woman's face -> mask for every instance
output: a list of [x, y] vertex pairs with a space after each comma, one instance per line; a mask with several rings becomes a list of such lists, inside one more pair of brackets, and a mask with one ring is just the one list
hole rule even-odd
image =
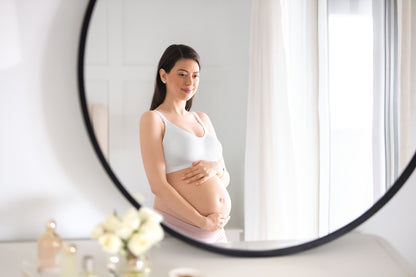
[[179, 59], [168, 74], [164, 69], [160, 69], [160, 75], [161, 79], [166, 85], [166, 89], [167, 97], [171, 97], [182, 100], [186, 101], [193, 97], [197, 90], [199, 85], [199, 65], [195, 60], [191, 59]]

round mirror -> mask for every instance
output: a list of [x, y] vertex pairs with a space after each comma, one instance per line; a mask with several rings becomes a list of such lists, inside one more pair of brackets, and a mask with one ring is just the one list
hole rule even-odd
[[134, 206], [140, 207], [133, 196], [138, 193], [144, 196], [143, 205], [152, 207], [154, 198], [148, 183], [141, 158], [139, 131], [140, 117], [150, 107], [158, 62], [164, 50], [171, 44], [191, 45], [201, 56], [200, 84], [191, 110], [205, 112], [210, 118], [223, 149], [223, 155], [230, 180], [227, 190], [232, 204], [231, 219], [225, 227], [227, 242], [208, 244], [190, 238], [179, 231], [165, 226], [168, 232], [188, 242], [206, 249], [230, 255], [251, 256], [283, 255], [311, 248], [334, 239], [358, 226], [381, 208], [403, 185], [416, 166], [416, 124], [415, 81], [408, 61], [416, 59], [406, 46], [412, 35], [406, 27], [409, 20], [395, 0], [376, 4], [371, 1], [311, 1], [306, 4], [295, 1], [217, 0], [204, 1], [178, 0], [143, 1], [139, 0], [90, 0], [86, 13], [80, 40], [78, 71], [81, 106], [89, 135], [99, 158], [114, 183]]

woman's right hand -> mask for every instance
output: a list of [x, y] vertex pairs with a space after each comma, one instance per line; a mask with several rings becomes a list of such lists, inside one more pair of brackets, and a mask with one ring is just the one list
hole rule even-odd
[[202, 227], [200, 228], [213, 232], [222, 229], [228, 222], [230, 218], [230, 216], [222, 214], [214, 213], [205, 217], [206, 221], [205, 220], [205, 225]]

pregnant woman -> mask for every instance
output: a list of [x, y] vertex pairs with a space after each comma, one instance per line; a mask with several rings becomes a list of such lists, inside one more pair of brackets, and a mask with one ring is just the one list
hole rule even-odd
[[150, 110], [142, 114], [140, 125], [140, 144], [143, 163], [152, 192], [155, 196], [153, 207], [163, 215], [165, 224], [175, 230], [192, 238], [208, 243], [227, 242], [223, 228], [228, 221], [231, 207], [231, 200], [226, 189], [230, 180], [222, 155], [222, 147], [216, 136], [214, 129], [207, 115], [201, 112], [191, 112], [192, 100], [198, 88], [200, 67], [199, 56], [194, 49], [185, 45], [171, 45], [164, 52], [159, 62], [157, 73], [154, 93]]

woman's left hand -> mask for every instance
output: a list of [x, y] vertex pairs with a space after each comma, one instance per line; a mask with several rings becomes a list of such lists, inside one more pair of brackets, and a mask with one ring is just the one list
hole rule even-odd
[[192, 166], [186, 169], [184, 173], [183, 180], [187, 183], [189, 184], [200, 185], [209, 179], [217, 175], [218, 172], [222, 169], [218, 161], [209, 161], [201, 160], [199, 161], [193, 162]]

